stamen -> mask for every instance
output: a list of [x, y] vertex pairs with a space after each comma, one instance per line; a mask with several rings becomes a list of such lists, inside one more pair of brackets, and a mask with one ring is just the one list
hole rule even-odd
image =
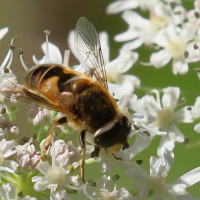
[[22, 58], [23, 52], [24, 51], [20, 48], [18, 48], [19, 53], [20, 57], [20, 60], [22, 65], [26, 72], [27, 71], [29, 70], [24, 61], [23, 60], [23, 56]]
[[194, 14], [197, 19], [200, 17], [199, 13], [197, 12], [194, 13]]
[[188, 58], [189, 54], [189, 52], [187, 51], [184, 52], [184, 57], [187, 58]]
[[190, 139], [188, 136], [185, 136], [184, 143], [187, 144], [189, 143]]
[[177, 32], [175, 26], [176, 28], [174, 20], [174, 16], [172, 8], [170, 3], [168, 0], [167, 4], [168, 4], [169, 11], [171, 15], [172, 23], [174, 28], [174, 32], [176, 36], [177, 34]]
[[196, 44], [194, 44], [194, 49], [198, 49], [198, 45]]
[[84, 185], [83, 185], [79, 187], [67, 184], [64, 185], [64, 186], [70, 189], [75, 190], [82, 190]]
[[120, 176], [118, 175], [114, 175], [112, 178], [113, 181], [115, 182], [115, 181], [119, 180]]
[[182, 98], [178, 100], [178, 105], [184, 105], [186, 103], [186, 99], [187, 98], [183, 97]]
[[69, 67], [69, 62], [70, 50], [65, 50], [63, 64], [63, 66]]
[[16, 36], [12, 38], [9, 46], [9, 50], [3, 62], [0, 67], [0, 72], [2, 72], [2, 71], [5, 67], [8, 62], [8, 64], [9, 68], [12, 62], [13, 55], [12, 51], [15, 49], [13, 45], [13, 43], [17, 37], [18, 36]]
[[50, 35], [50, 31], [49, 30], [45, 30], [44, 32], [46, 35], [46, 53], [45, 60], [46, 58], [45, 62], [48, 63], [49, 63], [49, 50], [48, 37]]
[[136, 163], [140, 165], [141, 164], [145, 161], [141, 160], [136, 160]]
[[120, 106], [123, 108], [125, 108], [127, 103], [128, 103], [129, 97], [127, 96], [125, 96], [122, 101]]
[[11, 52], [10, 54], [10, 58], [6, 67], [8, 69], [9, 69], [12, 63], [13, 57], [13, 48], [10, 48]]
[[155, 89], [154, 89], [150, 91], [150, 93], [154, 93], [156, 95], [156, 99], [161, 109], [160, 95], [159, 91]]
[[199, 13], [200, 11], [199, 9], [200, 5], [199, 1], [195, 1], [194, 3], [194, 7], [195, 13], [194, 14], [197, 19], [200, 17]]
[[197, 75], [200, 81], [200, 68], [194, 68], [194, 71], [198, 72], [197, 73]]
[[88, 184], [88, 182], [86, 183], [85, 184], [83, 188], [83, 191], [86, 197], [91, 200], [95, 200], [95, 198], [94, 198], [87, 193], [86, 188]]

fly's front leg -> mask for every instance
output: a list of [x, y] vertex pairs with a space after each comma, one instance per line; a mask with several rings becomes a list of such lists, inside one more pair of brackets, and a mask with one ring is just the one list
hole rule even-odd
[[112, 153], [112, 156], [117, 160], [124, 161], [120, 158], [116, 157], [114, 153]]
[[67, 122], [67, 117], [63, 117], [58, 120], [56, 120], [53, 122], [53, 126], [52, 126], [48, 135], [45, 142], [44, 149], [41, 156], [40, 157], [33, 165], [28, 168], [32, 171], [33, 171], [33, 170], [37, 165], [40, 161], [41, 160], [44, 158], [45, 154], [47, 151], [50, 145], [54, 130], [56, 126], [63, 124]]
[[94, 150], [91, 154], [91, 158], [93, 158], [98, 157], [100, 152], [100, 148], [96, 146], [94, 146]]
[[83, 153], [82, 154], [81, 163], [80, 161], [81, 175], [82, 180], [85, 184], [84, 175], [84, 171], [85, 157], [86, 149], [85, 140], [85, 136], [86, 132], [84, 131], [82, 131], [79, 136], [80, 143], [81, 147]]

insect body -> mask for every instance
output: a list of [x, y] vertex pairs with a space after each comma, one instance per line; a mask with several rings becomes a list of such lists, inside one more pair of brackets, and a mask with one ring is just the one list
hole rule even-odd
[[53, 64], [45, 64], [37, 66], [30, 71], [26, 76], [24, 86], [19, 89], [14, 89], [14, 93], [22, 92], [24, 96], [20, 98], [28, 99], [51, 109], [61, 112], [67, 116], [55, 121], [46, 140], [45, 149], [40, 159], [32, 167], [36, 166], [44, 156], [50, 144], [55, 126], [68, 122], [67, 123], [76, 130], [81, 131], [79, 136], [81, 147], [83, 152], [81, 162], [81, 174], [83, 182], [84, 180], [84, 167], [86, 147], [85, 142], [85, 138], [86, 132], [90, 132], [93, 136], [95, 147], [92, 157], [98, 156], [101, 148], [105, 148], [106, 152], [114, 154], [116, 152], [122, 147], [123, 149], [128, 147], [127, 139], [131, 129], [130, 123], [127, 117], [120, 113], [116, 102], [107, 89], [106, 74], [98, 35], [94, 27], [86, 18], [82, 17], [78, 21], [75, 32], [75, 44], [76, 54], [82, 66], [87, 72], [86, 74], [82, 74], [64, 66]]

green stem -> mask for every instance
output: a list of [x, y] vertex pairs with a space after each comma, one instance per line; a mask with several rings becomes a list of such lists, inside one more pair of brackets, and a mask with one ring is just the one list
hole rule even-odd
[[15, 115], [17, 107], [10, 107], [6, 106], [7, 114], [8, 112], [9, 116], [10, 121], [16, 120], [15, 119]]

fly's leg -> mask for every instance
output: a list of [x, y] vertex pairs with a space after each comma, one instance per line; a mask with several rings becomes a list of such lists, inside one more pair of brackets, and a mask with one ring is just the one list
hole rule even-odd
[[91, 158], [93, 158], [98, 157], [100, 152], [100, 148], [96, 146], [94, 146], [94, 150], [91, 154]]
[[85, 157], [86, 149], [85, 140], [85, 136], [86, 132], [85, 131], [81, 131], [80, 135], [79, 136], [80, 143], [81, 147], [83, 154], [82, 152], [82, 157], [80, 162], [81, 174], [82, 181], [85, 183], [84, 176], [84, 171]]
[[41, 160], [44, 158], [45, 154], [47, 151], [50, 145], [54, 130], [56, 126], [63, 124], [67, 122], [67, 117], [63, 117], [58, 120], [56, 120], [53, 122], [53, 126], [52, 126], [48, 135], [45, 142], [44, 149], [41, 156], [40, 157], [33, 165], [28, 168], [32, 171], [33, 171], [33, 170], [37, 165], [40, 161]]
[[116, 157], [114, 153], [112, 153], [113, 157], [117, 160], [124, 161], [120, 158]]

